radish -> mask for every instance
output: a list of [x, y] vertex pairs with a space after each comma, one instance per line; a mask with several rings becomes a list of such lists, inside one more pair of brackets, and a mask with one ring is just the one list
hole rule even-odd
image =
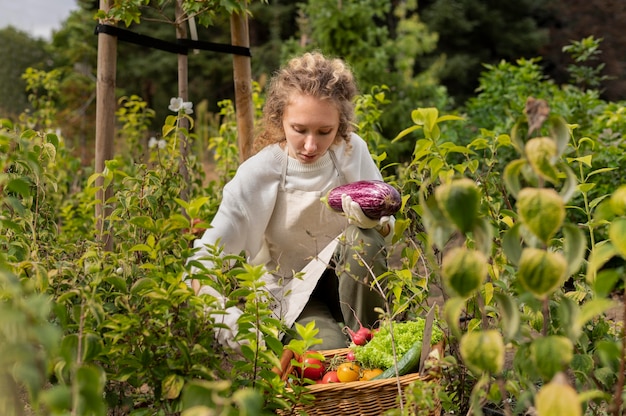
[[357, 321], [359, 325], [359, 329], [357, 331], [353, 331], [349, 326], [344, 327], [346, 331], [350, 337], [352, 342], [356, 345], [360, 346], [364, 345], [369, 341], [370, 341], [373, 335], [371, 330], [368, 328], [363, 326], [361, 322], [356, 315], [355, 311], [348, 305], [352, 311], [354, 316]]

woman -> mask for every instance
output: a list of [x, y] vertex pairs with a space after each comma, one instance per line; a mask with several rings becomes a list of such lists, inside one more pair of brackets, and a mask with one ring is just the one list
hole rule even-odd
[[[386, 270], [384, 247], [394, 219], [386, 216], [380, 220], [372, 220], [365, 216], [359, 206], [345, 194], [342, 199], [344, 213], [336, 213], [319, 200], [331, 189], [339, 185], [360, 180], [382, 180], [382, 176], [372, 159], [365, 142], [351, 131], [355, 117], [353, 99], [358, 92], [353, 75], [345, 63], [338, 59], [329, 59], [318, 53], [307, 53], [288, 62], [270, 81], [260, 133], [256, 141], [257, 153], [242, 164], [233, 179], [223, 188], [223, 199], [210, 227], [194, 245], [198, 250], [192, 258], [200, 260], [207, 254], [206, 245], [221, 245], [225, 253], [240, 254], [243, 250], [252, 264], [265, 264], [267, 272], [264, 278], [274, 314], [290, 327], [296, 322], [304, 324], [315, 320], [322, 349], [344, 348], [348, 343], [339, 322], [357, 330], [360, 323], [372, 327], [379, 317], [373, 308], [384, 305], [380, 291], [370, 289], [372, 279]], [[220, 330], [216, 336], [222, 344], [238, 347], [233, 338], [237, 330], [236, 320], [243, 312], [232, 306], [222, 318], [230, 330]], [[220, 298], [217, 291], [194, 280], [192, 285], [197, 293], [207, 293]]]

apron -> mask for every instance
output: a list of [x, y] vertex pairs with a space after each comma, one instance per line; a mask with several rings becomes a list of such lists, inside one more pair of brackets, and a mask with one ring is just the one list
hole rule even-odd
[[334, 212], [323, 204], [320, 200], [329, 190], [346, 182], [333, 151], [328, 150], [334, 169], [338, 173], [329, 187], [321, 191], [307, 191], [296, 189], [289, 189], [285, 186], [289, 158], [285, 147], [286, 158], [282, 170], [275, 208], [266, 231], [266, 246], [270, 260], [266, 262], [266, 269], [270, 272], [265, 275], [266, 289], [270, 297], [270, 307], [275, 317], [282, 320], [287, 327], [291, 327], [304, 308], [319, 279], [327, 267], [338, 243], [338, 237], [348, 224], [345, 217]]

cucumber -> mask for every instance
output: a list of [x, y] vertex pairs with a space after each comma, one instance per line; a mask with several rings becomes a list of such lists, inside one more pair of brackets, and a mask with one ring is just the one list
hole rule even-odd
[[[418, 339], [401, 358], [397, 363], [398, 375], [401, 376], [408, 374], [414, 369], [418, 367], [420, 360], [422, 345], [422, 341]], [[373, 378], [372, 380], [376, 380], [390, 378], [396, 376], [395, 366], [392, 366], [379, 375]]]

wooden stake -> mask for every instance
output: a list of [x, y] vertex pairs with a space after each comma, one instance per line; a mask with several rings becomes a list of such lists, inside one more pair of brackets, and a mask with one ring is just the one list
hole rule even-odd
[[[188, 136], [180, 132], [178, 139], [179, 143], [180, 159], [179, 164], [179, 172], [186, 186], [181, 189], [180, 196], [181, 199], [187, 201], [188, 196], [189, 176], [187, 166], [188, 144]], [[178, 94], [184, 101], [188, 101], [188, 56], [185, 54], [178, 54]], [[187, 17], [182, 7], [182, 0], [177, 0], [175, 10], [176, 32], [177, 39], [187, 39]], [[180, 120], [180, 127], [188, 131], [190, 127], [189, 120], [185, 118]]]
[[[251, 68], [250, 57], [238, 55], [233, 55], [234, 84], [235, 92], [235, 105], [237, 121], [238, 135], [238, 142], [240, 154], [239, 158], [241, 162], [250, 157], [252, 153], [252, 146], [254, 138], [254, 109], [252, 99], [252, 91]], [[243, 10], [238, 13], [231, 14], [231, 43], [236, 46], [249, 47], [249, 42], [248, 23], [246, 11]]]
[[[95, 158], [95, 173], [103, 173], [105, 169], [105, 161], [113, 159], [114, 150], [115, 118], [116, 99], [115, 98], [116, 72], [117, 38], [106, 34], [98, 34], [97, 70], [96, 111]], [[105, 229], [105, 219], [111, 214], [111, 207], [107, 207], [105, 204], [112, 194], [110, 188], [105, 191], [101, 190], [96, 193], [97, 202], [95, 209], [97, 232], [96, 238], [105, 245], [106, 250], [112, 250], [113, 244], [111, 229]], [[108, 11], [110, 7], [109, 0], [100, 0], [100, 9]], [[97, 178], [96, 186], [103, 186], [104, 178]]]

